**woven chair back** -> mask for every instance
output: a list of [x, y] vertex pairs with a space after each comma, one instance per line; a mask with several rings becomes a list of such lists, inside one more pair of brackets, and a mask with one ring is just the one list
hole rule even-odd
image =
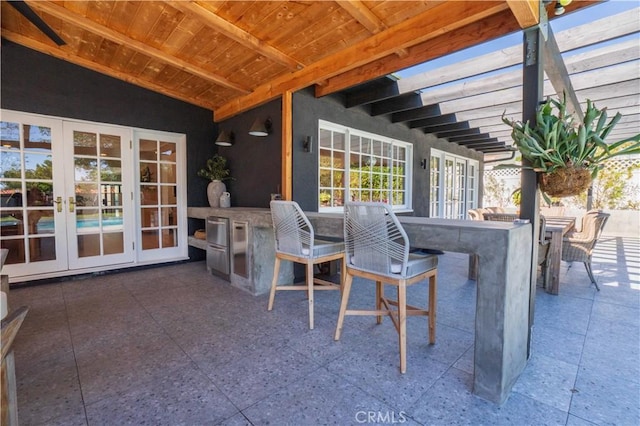
[[275, 240], [276, 252], [284, 253], [302, 257], [309, 257], [313, 251], [314, 231], [308, 219], [299, 206], [295, 201], [281, 201], [275, 200], [270, 202], [270, 206], [273, 225], [275, 233]]
[[344, 236], [347, 266], [362, 270], [387, 275], [401, 271], [405, 271], [409, 256], [409, 240], [399, 221], [389, 205], [384, 203], [364, 202], [351, 202], [345, 204], [344, 213]]

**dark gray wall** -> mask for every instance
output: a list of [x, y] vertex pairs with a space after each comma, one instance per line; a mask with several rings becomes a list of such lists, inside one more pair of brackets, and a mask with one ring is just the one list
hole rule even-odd
[[[227, 188], [231, 195], [231, 205], [237, 207], [269, 207], [270, 194], [280, 192], [281, 166], [281, 140], [282, 128], [281, 99], [273, 101], [219, 123], [219, 129], [233, 132], [235, 136], [235, 144], [230, 147], [219, 147], [219, 154], [227, 158], [230, 171], [233, 179], [225, 181]], [[268, 136], [262, 137], [250, 136], [248, 132], [255, 119], [263, 121], [270, 117], [272, 124], [272, 131]]]
[[[309, 88], [295, 93], [293, 97], [293, 197], [305, 210], [318, 211], [318, 199], [317, 195], [318, 175], [317, 165], [318, 153], [317, 143], [318, 123], [320, 119], [400, 140], [413, 143], [414, 149], [413, 168], [414, 172], [413, 187], [413, 207], [415, 216], [429, 216], [429, 175], [428, 164], [431, 148], [482, 161], [482, 154], [424, 133], [420, 130], [410, 129], [403, 124], [393, 123], [386, 117], [372, 117], [362, 108], [345, 109], [343, 99], [339, 96], [328, 96], [318, 99], [314, 97], [313, 89]], [[304, 152], [303, 141], [308, 135], [313, 137], [313, 153]], [[425, 158], [427, 162], [427, 168], [423, 169], [420, 163]]]
[[[213, 121], [213, 112], [136, 86], [34, 51], [2, 39], [1, 64], [2, 64], [0, 102], [2, 108], [33, 113], [186, 134], [187, 138], [187, 197], [189, 206], [206, 206], [206, 180], [197, 176], [197, 170], [204, 166], [204, 161], [216, 151], [216, 146], [212, 143], [217, 133], [217, 128]], [[200, 252], [190, 250], [190, 256]]]

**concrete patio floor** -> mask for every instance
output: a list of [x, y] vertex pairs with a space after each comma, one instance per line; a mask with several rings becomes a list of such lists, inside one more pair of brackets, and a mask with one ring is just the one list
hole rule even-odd
[[[601, 237], [592, 266], [602, 290], [597, 293], [582, 264], [562, 264], [560, 296], [550, 295], [538, 289], [531, 360], [502, 407], [472, 395], [475, 294], [475, 282], [467, 280], [467, 255], [450, 252], [440, 256], [438, 291], [437, 341], [433, 347], [427, 344], [425, 317], [408, 319], [408, 366], [406, 375], [400, 375], [396, 334], [389, 319], [377, 326], [373, 317], [347, 317], [341, 341], [333, 341], [340, 293], [323, 291], [316, 295], [316, 329], [308, 330], [307, 302], [302, 292], [278, 292], [273, 312], [266, 312], [267, 297], [247, 294], [208, 274], [204, 262], [192, 262], [10, 290], [12, 308], [27, 304], [30, 309], [15, 344], [20, 424], [27, 425], [322, 425], [326, 424], [489, 425], [640, 425], [640, 238]], [[370, 282], [355, 282], [351, 303], [372, 306], [374, 286]], [[426, 285], [420, 283], [409, 291], [414, 303], [426, 301]]]

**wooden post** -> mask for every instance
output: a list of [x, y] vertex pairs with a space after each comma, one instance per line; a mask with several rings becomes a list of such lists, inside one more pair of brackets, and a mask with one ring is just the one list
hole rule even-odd
[[285, 91], [282, 96], [282, 138], [281, 149], [282, 155], [281, 159], [282, 163], [281, 170], [281, 194], [283, 200], [292, 200], [292, 152], [293, 148], [292, 141], [292, 91]]

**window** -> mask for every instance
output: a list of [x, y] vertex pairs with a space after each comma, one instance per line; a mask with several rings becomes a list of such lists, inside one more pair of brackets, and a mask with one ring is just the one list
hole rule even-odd
[[410, 193], [412, 154], [412, 144], [395, 140], [327, 122], [320, 121], [319, 144], [320, 148], [319, 165], [319, 211], [341, 210], [345, 200], [358, 201], [379, 201], [391, 204], [394, 209], [411, 209]]
[[454, 219], [465, 219], [467, 210], [477, 207], [478, 161], [450, 154], [432, 149], [430, 161], [430, 216]]

